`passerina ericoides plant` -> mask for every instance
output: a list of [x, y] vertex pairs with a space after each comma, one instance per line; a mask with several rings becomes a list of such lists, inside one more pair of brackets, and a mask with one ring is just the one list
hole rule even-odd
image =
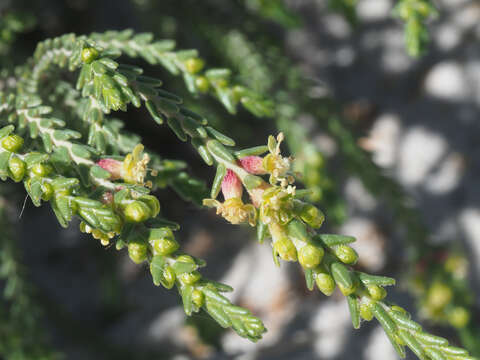
[[[378, 319], [400, 357], [405, 357], [405, 347], [409, 348], [421, 359], [472, 360], [465, 350], [449, 345], [447, 340], [424, 332], [404, 309], [387, 301], [385, 287], [395, 285], [395, 279], [371, 275], [354, 269], [358, 256], [351, 246], [354, 237], [319, 233], [325, 218], [323, 212], [308, 201], [309, 190], [297, 188], [292, 158], [282, 153], [283, 133], [269, 137], [265, 144], [250, 148], [240, 148], [233, 139], [208, 125], [207, 116], [188, 109], [180, 97], [162, 88], [162, 80], [144, 75], [142, 67], [129, 65], [119, 61], [120, 56], [140, 57], [153, 65], [160, 65], [177, 74], [182, 74], [189, 89], [194, 93], [211, 95], [221, 101], [232, 114], [240, 104], [257, 117], [275, 117], [275, 104], [245, 87], [232, 83], [227, 69], [204, 70], [204, 62], [194, 50], [176, 51], [172, 41], [152, 41], [151, 35], [126, 32], [97, 33], [87, 36], [66, 35], [40, 43], [31, 59], [17, 69], [0, 95], [0, 178], [22, 183], [35, 206], [49, 203], [61, 225], [67, 227], [74, 217], [81, 218], [80, 230], [90, 234], [104, 246], [114, 245], [117, 250], [125, 249], [136, 264], [148, 263], [154, 284], [168, 289], [177, 288], [187, 315], [204, 310], [223, 327], [230, 327], [242, 337], [258, 342], [266, 330], [261, 320], [246, 309], [233, 304], [222, 293], [234, 290], [227, 285], [204, 278], [200, 271], [205, 262], [182, 251], [174, 235], [179, 226], [169, 221], [161, 211], [161, 203], [154, 193], [157, 188], [169, 186], [190, 201], [202, 203], [233, 224], [244, 224], [255, 228], [259, 242], [268, 241], [272, 248], [273, 260], [278, 264], [282, 261], [298, 262], [303, 270], [309, 290], [316, 288], [329, 297], [337, 288], [347, 299], [354, 328], [359, 328], [362, 320]], [[216, 174], [211, 184], [210, 195], [207, 199], [202, 184], [187, 173], [183, 162], [165, 159], [144, 147], [139, 137], [123, 130], [121, 121], [111, 118], [115, 111], [128, 111], [132, 107], [145, 107], [157, 125], [167, 125], [181, 141], [190, 142], [207, 166], [216, 166]], [[77, 80], [75, 86], [60, 76], [62, 72], [75, 74]], [[62, 110], [51, 105], [63, 100]]]

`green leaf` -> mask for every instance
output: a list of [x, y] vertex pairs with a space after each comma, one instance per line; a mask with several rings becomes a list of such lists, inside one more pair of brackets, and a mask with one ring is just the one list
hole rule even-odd
[[221, 283], [211, 280], [208, 280], [208, 285], [206, 286], [211, 286], [216, 290], [220, 292], [232, 292], [233, 290], [233, 288], [231, 286]]
[[48, 155], [43, 153], [39, 153], [32, 152], [25, 154], [24, 160], [27, 166], [27, 168], [31, 168], [33, 165], [44, 162], [44, 161], [48, 160]]
[[231, 73], [232, 72], [228, 69], [211, 69], [205, 72], [206, 77], [212, 80], [216, 80], [223, 79], [230, 77]]
[[152, 275], [153, 281], [156, 286], [158, 286], [161, 284], [161, 280], [163, 276], [164, 266], [165, 268], [166, 261], [164, 257], [159, 255], [154, 255], [150, 263], [150, 271]]
[[202, 289], [203, 292], [209, 302], [214, 302], [219, 304], [228, 305], [230, 304], [230, 301], [224, 296], [218, 293], [217, 290], [207, 286]]
[[167, 119], [167, 123], [168, 125], [178, 138], [182, 141], [186, 141], [187, 139], [187, 137], [180, 123], [176, 118], [172, 117], [168, 117]]
[[197, 151], [202, 158], [206, 164], [210, 166], [213, 165], [213, 159], [210, 153], [204, 145], [200, 145], [196, 147]]
[[207, 301], [206, 304], [206, 309], [207, 311], [219, 324], [221, 326], [224, 328], [230, 327], [232, 325], [230, 320], [226, 313], [223, 311], [221, 307], [216, 305], [213, 303]]
[[451, 346], [441, 346], [440, 348], [442, 352], [450, 356], [468, 356], [468, 351], [462, 348]]
[[90, 176], [92, 176], [94, 178], [102, 179], [106, 179], [110, 178], [111, 174], [108, 171], [97, 165], [90, 167]]
[[337, 245], [345, 244], [349, 244], [355, 242], [355, 238], [351, 236], [338, 235], [334, 234], [318, 234], [314, 237], [322, 241], [324, 245], [329, 247]]
[[372, 275], [361, 272], [356, 272], [357, 275], [363, 284], [367, 285], [374, 284], [372, 285], [386, 286], [395, 285], [396, 282], [395, 279], [389, 277]]
[[195, 263], [193, 263], [177, 261], [172, 265], [173, 270], [174, 270], [176, 275], [179, 275], [185, 273], [189, 273], [197, 269], [198, 267], [199, 266]]
[[302, 222], [295, 219], [294, 219], [288, 223], [288, 234], [292, 237], [300, 240], [304, 242], [308, 242], [310, 237], [309, 236], [307, 232], [306, 226]]
[[157, 108], [154, 102], [150, 100], [147, 100], [145, 104], [148, 111], [154, 120], [159, 124], [163, 124], [163, 117], [162, 115]]
[[400, 329], [398, 332], [399, 337], [404, 341], [407, 345], [415, 354], [420, 360], [428, 360], [426, 355], [423, 350], [422, 347], [410, 333], [410, 332]]
[[311, 291], [313, 290], [315, 282], [313, 275], [313, 270], [311, 269], [304, 269], [304, 271], [306, 283], [307, 288]]
[[394, 322], [393, 321], [388, 314], [379, 303], [375, 303], [372, 309], [373, 312], [375, 317], [379, 322], [387, 333], [393, 334], [395, 333], [397, 329]]
[[221, 164], [217, 165], [217, 169], [213, 182], [210, 196], [214, 199], [217, 197], [220, 191], [222, 182], [226, 174], [226, 169], [225, 165]]
[[193, 138], [199, 138], [197, 137], [206, 138], [206, 133], [202, 126], [195, 120], [189, 117], [184, 117], [182, 120], [183, 129], [187, 134]]
[[238, 151], [235, 152], [235, 156], [240, 159], [247, 156], [258, 156], [268, 152], [268, 147], [265, 145], [261, 146], [259, 146], [245, 149]]
[[77, 156], [81, 158], [87, 159], [90, 158], [91, 150], [91, 148], [84, 145], [77, 144], [73, 144], [72, 147], [72, 153]]
[[256, 231], [257, 237], [257, 241], [262, 244], [267, 233], [268, 229], [267, 225], [265, 224], [260, 220], [258, 220], [257, 225], [257, 233]]
[[208, 123], [207, 119], [200, 115], [194, 112], [189, 109], [184, 107], [180, 107], [180, 113], [186, 117], [189, 117], [197, 121], [202, 125], [207, 125]]
[[55, 201], [51, 201], [50, 203], [55, 215], [56, 216], [59, 223], [62, 227], [67, 228], [68, 226], [68, 222], [64, 217], [62, 213], [59, 209]]
[[162, 89], [157, 89], [157, 95], [164, 98], [174, 102], [178, 104], [182, 104], [183, 100], [178, 96], [174, 94], [169, 92]]
[[429, 358], [430, 358], [433, 360], [447, 360], [447, 359], [439, 350], [432, 348], [425, 348], [425, 352]]
[[360, 327], [360, 317], [359, 306], [357, 298], [355, 295], [349, 295], [348, 297], [347, 295], [347, 300], [351, 318], [354, 329], [359, 329]]
[[406, 357], [406, 353], [404, 348], [402, 345], [398, 344], [395, 338], [393, 333], [387, 332], [386, 333], [386, 334], [389, 340], [397, 353], [401, 359], [405, 358]]
[[223, 144], [227, 146], [233, 146], [235, 145], [235, 141], [227, 136], [221, 133], [213, 128], [209, 126], [206, 127], [206, 128], [209, 133], [213, 136], [219, 141]]
[[444, 338], [426, 333], [420, 331], [414, 333], [416, 339], [426, 345], [443, 346], [448, 346], [448, 340]]
[[194, 307], [193, 301], [192, 300], [192, 296], [194, 288], [193, 286], [188, 285], [184, 285], [180, 287], [180, 293], [182, 298], [184, 310], [187, 315], [191, 315], [193, 311]]
[[1, 139], [7, 136], [12, 132], [14, 131], [15, 127], [12, 125], [7, 125], [9, 126], [2, 127], [0, 130], [0, 139]]
[[216, 88], [217, 95], [224, 106], [230, 114], [235, 114], [236, 112], [236, 103], [235, 98], [233, 93], [230, 89], [226, 88], [225, 89], [218, 87]]
[[79, 206], [79, 207], [96, 208], [101, 207], [103, 204], [101, 202], [85, 197], [77, 196], [79, 197], [75, 197], [74, 200]]
[[409, 330], [420, 331], [422, 330], [422, 327], [417, 323], [410, 319], [405, 315], [395, 311], [390, 311], [389, 313], [390, 317], [394, 320], [399, 327], [409, 329]]
[[8, 164], [12, 153], [7, 151], [4, 151], [0, 153], [0, 177], [2, 180], [6, 180], [8, 175]]
[[334, 279], [336, 283], [340, 284], [345, 288], [349, 288], [353, 287], [353, 281], [350, 273], [348, 269], [342, 264], [338, 262], [336, 262], [331, 265], [331, 272]]
[[25, 187], [34, 205], [38, 207], [41, 205], [41, 197], [43, 193], [41, 179], [38, 177], [32, 177], [29, 182], [25, 182]]

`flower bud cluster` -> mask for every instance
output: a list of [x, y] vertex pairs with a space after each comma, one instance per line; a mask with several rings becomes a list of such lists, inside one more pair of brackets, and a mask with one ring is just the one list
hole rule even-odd
[[126, 155], [123, 161], [121, 161], [111, 158], [105, 158], [98, 161], [97, 165], [110, 173], [110, 180], [116, 180], [121, 179], [126, 183], [131, 184], [144, 185], [148, 187], [152, 187], [151, 181], [145, 182], [148, 168], [147, 167], [150, 160], [149, 154], [143, 153], [144, 148], [142, 144], [137, 144], [134, 148], [132, 152]]

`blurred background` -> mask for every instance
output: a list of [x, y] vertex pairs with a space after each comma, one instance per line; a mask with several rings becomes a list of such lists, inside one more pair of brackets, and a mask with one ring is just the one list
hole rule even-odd
[[[38, 41], [70, 32], [81, 34], [131, 28], [138, 32], [151, 32], [156, 39], [174, 39], [180, 49], [197, 48], [209, 67], [226, 67], [232, 69], [235, 80], [276, 101], [278, 113], [276, 119], [259, 119], [243, 110], [232, 116], [213, 98], [190, 96], [183, 81], [157, 66], [146, 66], [147, 73], [164, 79], [164, 88], [182, 95], [190, 107], [203, 114], [221, 130], [232, 136], [243, 147], [265, 144], [268, 134], [286, 132], [288, 149], [298, 160], [298, 170], [305, 172], [303, 183], [314, 190], [312, 198], [326, 213], [325, 231], [356, 236], [361, 269], [398, 278], [399, 286], [389, 292], [389, 298], [410, 310], [428, 329], [479, 355], [480, 255], [480, 167], [480, 107], [480, 2], [472, 0], [435, 0], [438, 15], [427, 23], [430, 36], [423, 57], [410, 57], [406, 49], [404, 23], [391, 15], [396, 2], [389, 0], [330, 1], [318, 0], [264, 1], [260, 0], [160, 0], [0, 0], [0, 65], [4, 70], [24, 62], [33, 52]], [[3, 256], [15, 258], [22, 266], [20, 274], [40, 316], [34, 317], [45, 343], [67, 359], [394, 359], [398, 358], [380, 326], [374, 320], [353, 331], [345, 299], [339, 292], [328, 298], [317, 292], [308, 292], [300, 267], [284, 263], [278, 269], [273, 262], [268, 244], [258, 245], [249, 227], [237, 227], [183, 199], [169, 189], [158, 192], [164, 214], [182, 226], [176, 237], [187, 252], [207, 260], [204, 275], [235, 287], [231, 299], [261, 317], [269, 330], [262, 342], [254, 344], [220, 328], [213, 320], [201, 314], [186, 318], [176, 293], [153, 286], [147, 269], [130, 262], [126, 253], [103, 247], [78, 230], [78, 223], [62, 230], [49, 207], [34, 208], [20, 185], [2, 189], [7, 210], [2, 216]], [[128, 130], [138, 133], [147, 146], [165, 157], [186, 161], [189, 172], [209, 185], [214, 173], [167, 129], [156, 126], [144, 110], [133, 109], [119, 115]], [[13, 335], [13, 327], [4, 315], [13, 304], [2, 302], [0, 333]], [[17, 354], [5, 354], [4, 359], [27, 359], [20, 348]], [[0, 287], [5, 287], [7, 276], [3, 273]], [[128, 58], [129, 63], [146, 64]]]

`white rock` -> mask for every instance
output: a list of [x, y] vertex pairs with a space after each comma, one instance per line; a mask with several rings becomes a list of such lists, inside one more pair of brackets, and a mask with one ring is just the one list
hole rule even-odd
[[350, 178], [346, 180], [345, 189], [345, 196], [349, 204], [355, 207], [355, 208], [367, 211], [374, 209], [378, 201], [366, 190], [361, 181], [357, 178]]
[[[462, 211], [459, 216], [459, 220], [460, 224], [463, 228], [470, 246], [473, 253], [470, 255], [472, 259], [476, 259], [480, 258], [480, 209], [476, 208], [467, 208]], [[477, 271], [480, 271], [480, 263], [476, 262]]]
[[345, 18], [339, 15], [335, 14], [330, 14], [332, 15], [326, 16], [323, 20], [323, 22], [327, 32], [338, 39], [345, 39], [351, 35], [351, 28]]
[[354, 236], [357, 240], [350, 245], [356, 250], [359, 255], [359, 261], [362, 266], [366, 267], [369, 271], [374, 272], [378, 271], [382, 269], [386, 261], [384, 248], [385, 246], [385, 238], [383, 234], [373, 221], [367, 218], [352, 217], [343, 224], [339, 233]]
[[425, 81], [425, 92], [431, 96], [447, 100], [463, 100], [468, 94], [468, 92], [465, 75], [460, 65], [455, 62], [444, 62], [438, 64], [431, 69], [427, 75]]
[[386, 72], [395, 74], [403, 72], [409, 69], [413, 61], [412, 59], [405, 50], [404, 46], [400, 48], [395, 48], [384, 52], [381, 56], [381, 63], [383, 68]]
[[400, 119], [397, 115], [391, 114], [382, 114], [375, 122], [366, 141], [367, 150], [372, 151], [373, 155], [373, 159], [376, 164], [383, 167], [389, 167], [393, 166], [396, 160], [396, 151], [398, 144], [401, 131]]
[[467, 30], [472, 27], [477, 25], [480, 21], [480, 7], [476, 4], [472, 2], [466, 6], [462, 6], [458, 12], [454, 14], [453, 20], [454, 24], [463, 29]]
[[[471, 88], [476, 102], [480, 105], [480, 60], [471, 60], [466, 63], [465, 68], [470, 87]], [[480, 24], [479, 26], [479, 39], [480, 37]]]
[[446, 151], [447, 147], [447, 143], [444, 138], [419, 127], [414, 127], [409, 130], [401, 142], [399, 151], [400, 157], [399, 165], [397, 170], [401, 181], [406, 185], [413, 186], [418, 185], [423, 182], [424, 178], [437, 163]]
[[462, 33], [458, 27], [454, 25], [450, 24], [442, 24], [433, 34], [435, 41], [440, 49], [444, 51], [450, 50], [459, 44], [461, 37]]
[[392, 2], [389, 0], [364, 0], [358, 2], [357, 9], [357, 14], [360, 20], [365, 22], [366, 21], [375, 21], [379, 20], [384, 19], [390, 16], [390, 14], [392, 7]]
[[405, 71], [410, 67], [414, 60], [411, 58], [405, 50], [405, 43], [404, 32], [402, 27], [395, 26], [397, 27], [380, 32], [381, 36], [381, 47], [384, 49], [381, 53], [381, 63], [384, 70], [393, 74]]
[[350, 46], [344, 46], [337, 50], [335, 54], [335, 61], [338, 66], [345, 67], [349, 66], [354, 62], [355, 58], [355, 53], [352, 47]]
[[317, 334], [315, 343], [313, 344], [315, 353], [322, 359], [326, 359], [335, 358], [341, 351], [345, 343], [346, 338], [351, 326], [351, 320], [345, 298], [342, 298], [339, 302], [334, 299], [330, 299], [323, 303], [322, 304], [316, 314], [313, 315], [311, 325], [312, 330]]
[[433, 194], [439, 195], [453, 190], [459, 183], [465, 169], [465, 163], [463, 157], [459, 154], [450, 154], [440, 166], [436, 172], [428, 176], [425, 181], [425, 188]]
[[236, 289], [235, 294], [229, 297], [235, 303], [248, 308], [262, 319], [269, 331], [265, 334], [260, 345], [244, 339], [239, 339], [237, 334], [230, 333], [222, 338], [222, 347], [227, 353], [248, 352], [256, 351], [263, 347], [271, 346], [278, 340], [285, 325], [295, 314], [294, 307], [298, 299], [287, 295], [290, 293], [290, 285], [286, 265], [279, 268], [273, 263], [271, 248], [267, 243], [261, 246], [252, 241], [252, 244], [246, 247], [238, 254], [226, 275], [222, 278], [221, 282], [226, 283]]
[[155, 319], [152, 320], [146, 332], [147, 341], [156, 342], [167, 339], [177, 343], [178, 338], [176, 335], [178, 330], [181, 328], [185, 321], [185, 313], [181, 307], [176, 307], [171, 309], [164, 311], [158, 315]]
[[446, 9], [455, 10], [460, 8], [472, 0], [439, 0], [439, 1], [441, 4], [437, 7], [441, 9]]
[[372, 331], [371, 336], [366, 346], [364, 351], [364, 355], [363, 359], [368, 360], [376, 360], [380, 359], [385, 360], [395, 360], [399, 358], [396, 353], [388, 339], [382, 327], [377, 325], [376, 328]]

